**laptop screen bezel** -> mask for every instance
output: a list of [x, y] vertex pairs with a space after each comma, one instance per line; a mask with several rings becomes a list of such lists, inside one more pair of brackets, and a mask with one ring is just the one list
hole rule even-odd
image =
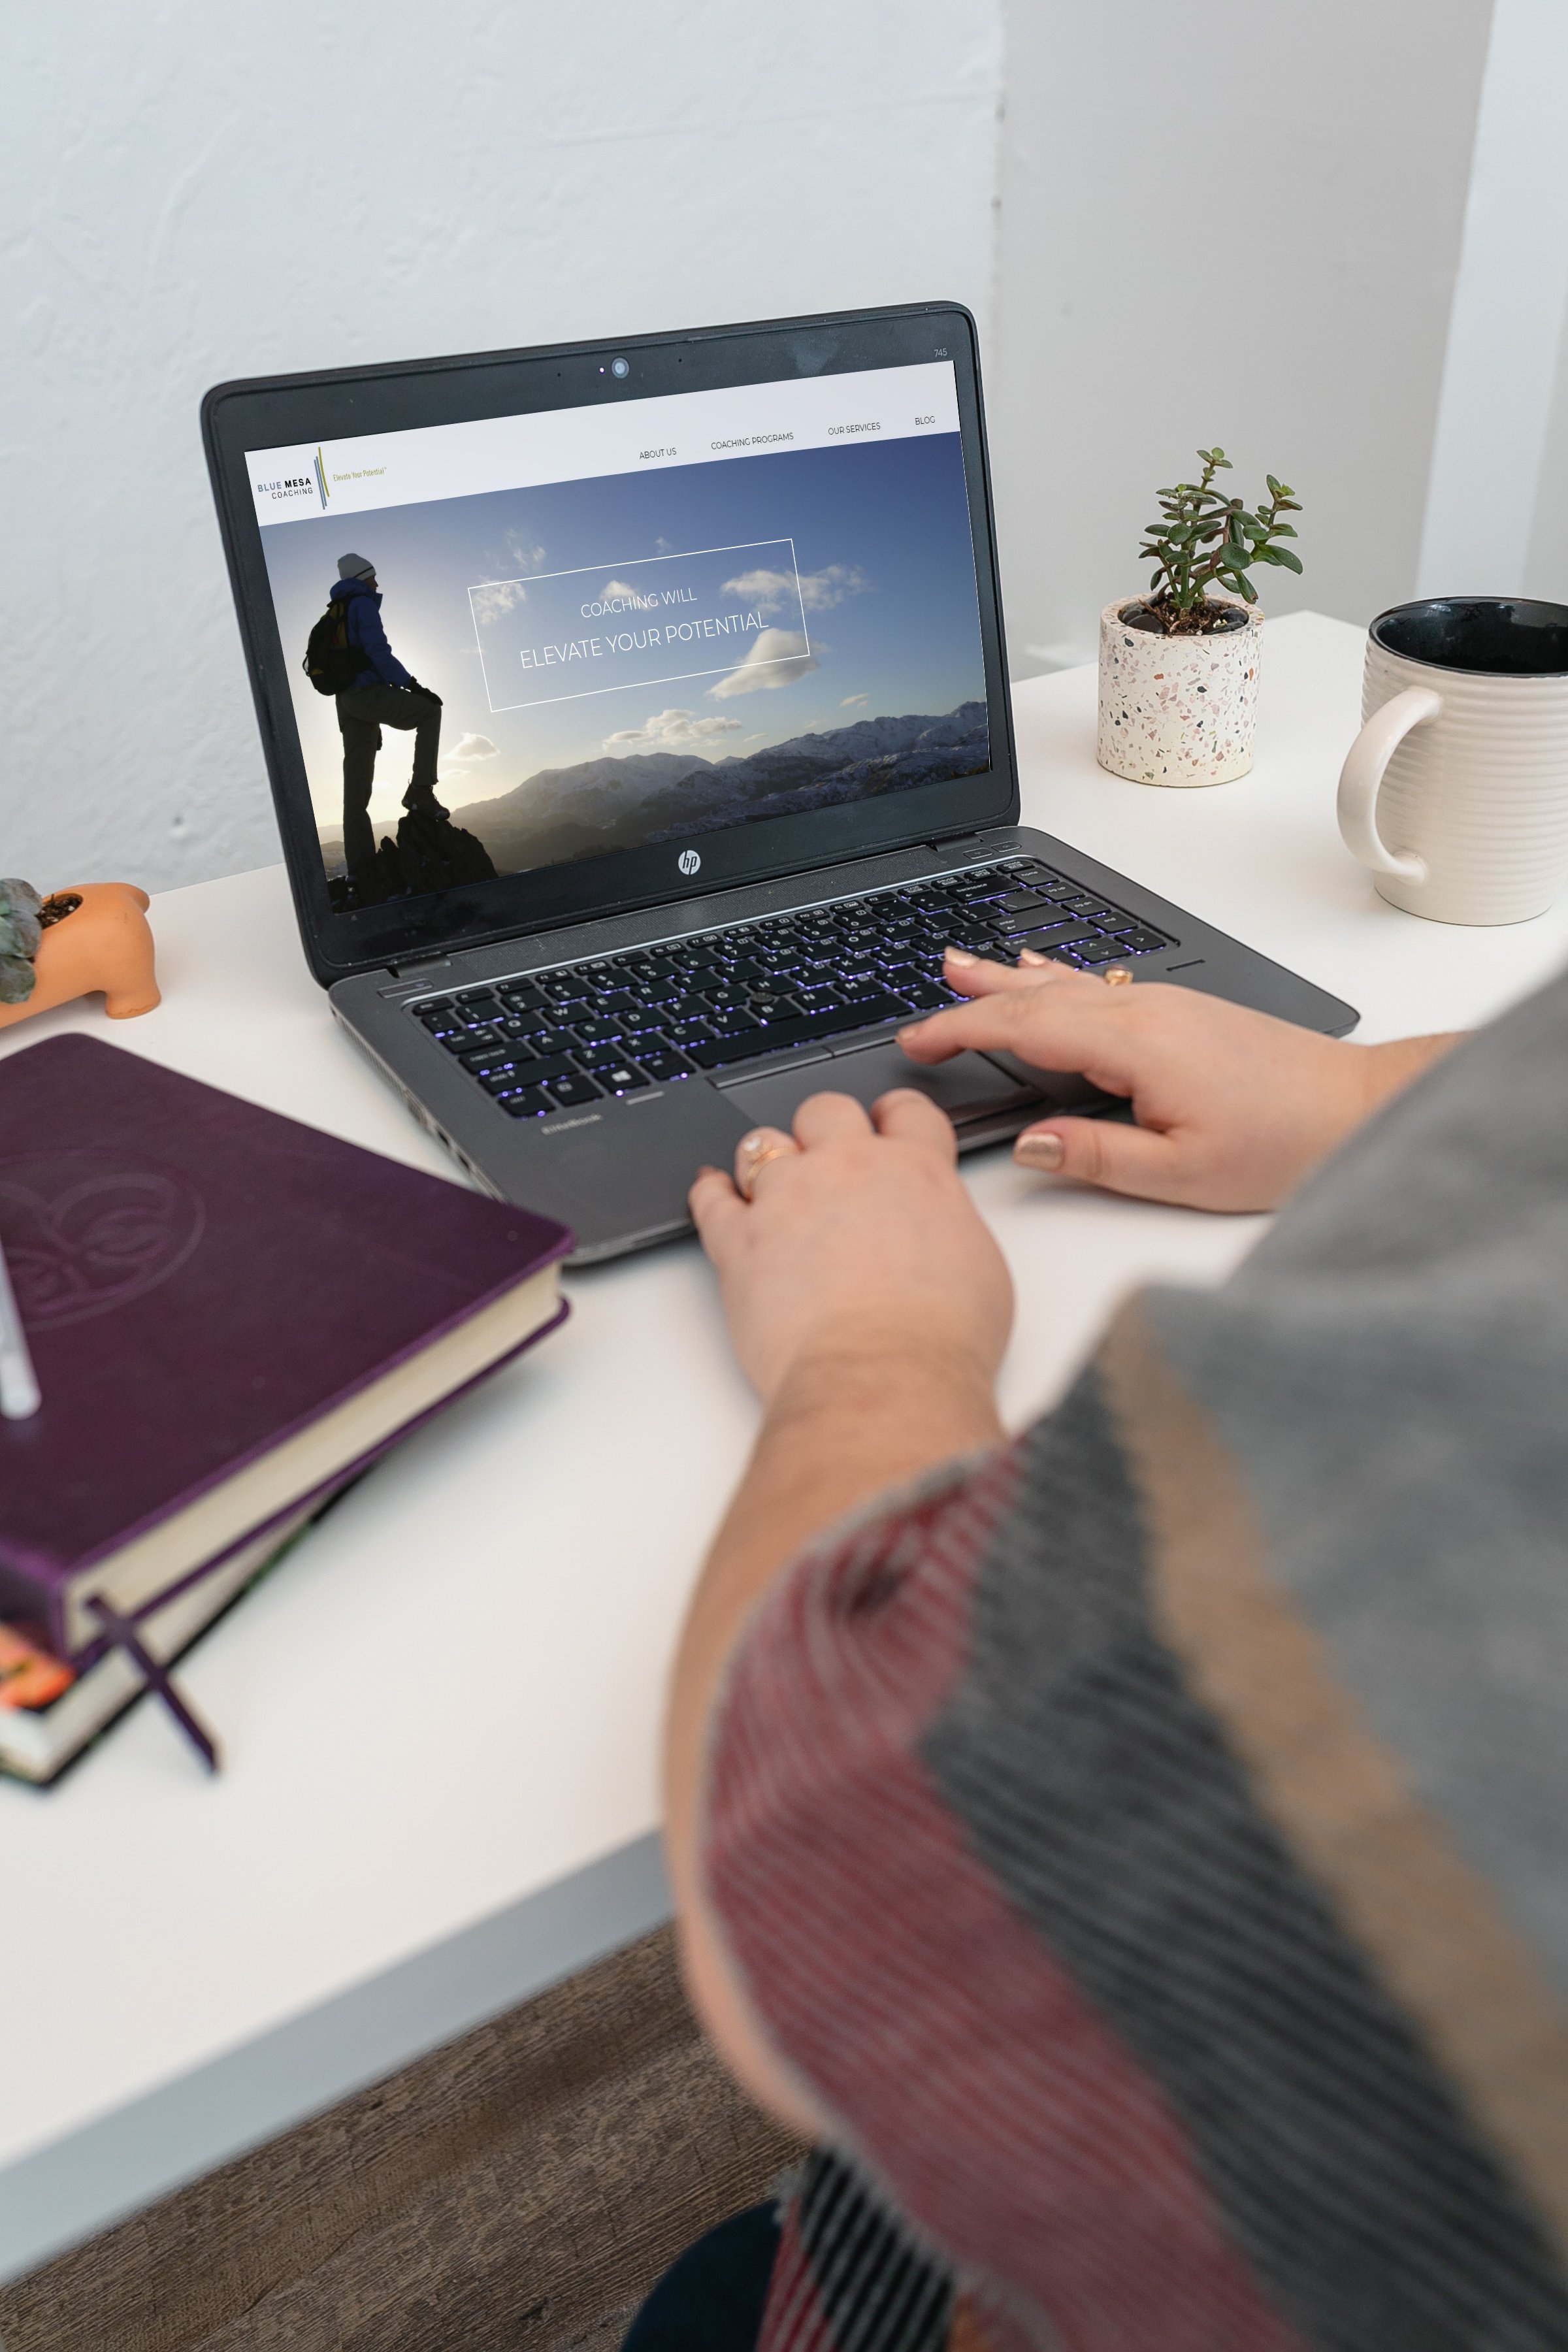
[[[961, 304], [934, 303], [584, 343], [233, 382], [214, 387], [202, 403], [203, 434], [263, 748], [307, 961], [322, 985], [374, 968], [400, 967], [493, 940], [676, 900], [1016, 821], [1018, 799], [974, 320]], [[969, 503], [993, 762], [984, 772], [797, 815], [744, 822], [689, 836], [702, 858], [698, 876], [683, 878], [669, 842], [510, 874], [493, 880], [343, 913], [331, 908], [292, 702], [291, 659], [279, 636], [248, 477], [246, 451], [679, 393], [928, 362], [939, 357], [953, 362]], [[607, 353], [630, 362], [625, 383], [600, 370]]]

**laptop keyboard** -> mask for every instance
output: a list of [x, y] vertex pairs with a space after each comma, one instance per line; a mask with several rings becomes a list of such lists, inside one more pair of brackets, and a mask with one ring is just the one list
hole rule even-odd
[[1165, 950], [1176, 943], [1036, 859], [1022, 857], [868, 895], [412, 1002], [409, 1011], [510, 1117], [534, 1118], [702, 1073], [719, 1075], [779, 1052], [894, 1024], [956, 1001], [942, 980], [942, 951], [950, 944], [1011, 963], [1028, 947], [1078, 969], [1094, 970]]

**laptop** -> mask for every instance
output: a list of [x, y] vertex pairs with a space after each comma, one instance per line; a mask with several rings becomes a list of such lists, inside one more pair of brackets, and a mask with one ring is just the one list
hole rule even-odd
[[900, 1024], [952, 1000], [941, 979], [946, 943], [1013, 959], [1029, 944], [1074, 967], [1195, 986], [1333, 1035], [1355, 1024], [1353, 1009], [1065, 842], [1021, 825], [974, 321], [962, 305], [931, 304], [225, 383], [205, 398], [204, 438], [304, 951], [339, 1023], [477, 1185], [568, 1223], [583, 1265], [689, 1233], [686, 1192], [700, 1164], [728, 1165], [740, 1137], [829, 1087], [869, 1104], [894, 1084], [921, 1087], [951, 1116], [963, 1150], [1007, 1139], [1047, 1108], [1112, 1108], [1080, 1079], [975, 1053], [917, 1072], [894, 1041]]

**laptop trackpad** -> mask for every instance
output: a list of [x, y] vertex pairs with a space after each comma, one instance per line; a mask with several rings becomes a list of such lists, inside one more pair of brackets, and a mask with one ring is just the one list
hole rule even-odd
[[895, 1044], [886, 1043], [726, 1087], [725, 1096], [751, 1122], [789, 1129], [798, 1106], [817, 1092], [847, 1093], [868, 1108], [894, 1087], [913, 1088], [929, 1096], [959, 1128], [1038, 1099], [1038, 1089], [1023, 1084], [978, 1052], [964, 1052], [948, 1063], [922, 1068], [912, 1063]]

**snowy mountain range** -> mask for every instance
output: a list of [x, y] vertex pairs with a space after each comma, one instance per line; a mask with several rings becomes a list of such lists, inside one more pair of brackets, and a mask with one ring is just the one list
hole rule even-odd
[[462, 807], [461, 822], [481, 840], [502, 873], [561, 859], [668, 840], [739, 820], [790, 814], [982, 772], [990, 764], [986, 706], [969, 700], [946, 715], [881, 716], [791, 740], [748, 755], [711, 761], [697, 753], [666, 751], [601, 757], [569, 767], [540, 771], [502, 796]]

